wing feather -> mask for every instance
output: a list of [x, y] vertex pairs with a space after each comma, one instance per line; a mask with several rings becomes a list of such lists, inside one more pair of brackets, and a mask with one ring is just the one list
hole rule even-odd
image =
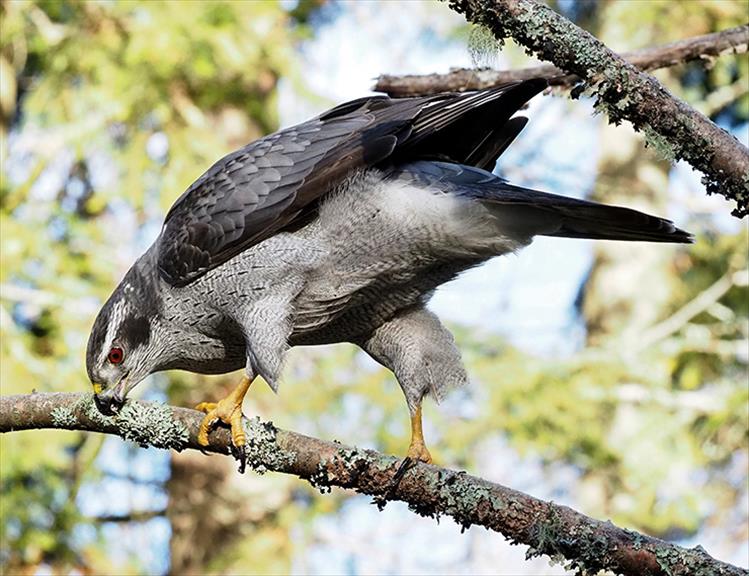
[[[471, 158], [483, 161], [494, 151], [506, 146], [519, 130], [506, 130], [501, 143], [491, 137], [522, 104], [545, 86], [543, 82], [531, 81], [475, 93], [445, 94], [422, 98], [392, 99], [382, 96], [369, 97], [342, 104], [307, 122], [262, 138], [222, 158], [188, 188], [168, 212], [158, 243], [158, 264], [162, 279], [174, 286], [186, 285], [250, 247], [284, 229], [300, 225], [308, 219], [316, 202], [354, 171], [390, 162], [396, 163], [437, 155], [463, 163]], [[473, 113], [478, 108], [487, 110], [483, 115]], [[487, 123], [487, 115], [497, 118]], [[442, 138], [442, 131], [451, 133]]]

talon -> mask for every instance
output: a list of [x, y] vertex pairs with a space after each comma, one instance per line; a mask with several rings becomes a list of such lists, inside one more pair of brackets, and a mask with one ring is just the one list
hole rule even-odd
[[399, 466], [391, 481], [391, 484], [389, 488], [388, 494], [392, 492], [399, 484], [402, 478], [406, 472], [416, 464], [416, 462], [410, 456], [406, 456], [402, 461]]
[[232, 414], [230, 425], [231, 425], [232, 443], [237, 447], [244, 447], [246, 443], [246, 437], [243, 425], [241, 420], [242, 418], [241, 408]]
[[217, 403], [211, 402], [202, 402], [196, 405], [195, 409], [206, 413], [200, 424], [197, 440], [200, 445], [209, 446], [209, 433], [217, 422], [221, 422], [230, 426], [233, 447], [240, 448], [246, 444], [246, 437], [242, 422], [242, 401], [252, 381], [245, 376], [238, 386], [228, 395]]
[[430, 464], [432, 463], [432, 457], [426, 446], [423, 441], [417, 442], [412, 441], [409, 447], [406, 457], [411, 459], [411, 460], [425, 463]]
[[247, 449], [247, 445], [237, 446], [232, 444], [231, 449], [232, 456], [237, 460], [239, 464], [238, 471], [241, 475], [245, 472], [248, 456]]

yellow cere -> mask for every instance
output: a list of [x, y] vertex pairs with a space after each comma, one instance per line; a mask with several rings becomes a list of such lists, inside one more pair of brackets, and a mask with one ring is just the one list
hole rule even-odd
[[95, 394], [99, 394], [102, 392], [102, 388], [101, 384], [95, 383], [93, 385], [93, 389]]

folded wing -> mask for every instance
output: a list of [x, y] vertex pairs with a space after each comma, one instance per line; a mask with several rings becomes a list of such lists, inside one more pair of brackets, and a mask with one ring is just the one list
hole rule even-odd
[[386, 167], [424, 158], [439, 159], [491, 169], [497, 157], [517, 135], [525, 124], [525, 118], [511, 118], [516, 111], [547, 85], [544, 80], [532, 80], [474, 93], [448, 94], [422, 98], [392, 99], [382, 96], [361, 99], [341, 105], [310, 121], [265, 137], [221, 159], [187, 189], [167, 214], [158, 247], [159, 270], [163, 279], [175, 287], [186, 285], [250, 247], [280, 231], [300, 225], [314, 211], [317, 201], [354, 171], [375, 166]]

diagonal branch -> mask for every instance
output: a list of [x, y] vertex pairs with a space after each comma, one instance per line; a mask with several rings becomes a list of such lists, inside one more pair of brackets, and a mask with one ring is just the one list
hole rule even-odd
[[[571, 87], [580, 82], [580, 77], [575, 74], [568, 74], [551, 64], [545, 64], [514, 70], [503, 70], [458, 68], [444, 74], [410, 75], [382, 75], [377, 78], [373, 91], [384, 92], [393, 97], [403, 97], [427, 95], [443, 92], [458, 92], [483, 89], [510, 83], [537, 78], [547, 79], [550, 85], [556, 86]], [[710, 61], [725, 54], [735, 54], [746, 53], [749, 49], [749, 25], [744, 25], [714, 33], [690, 38], [652, 47], [648, 47], [620, 54], [621, 58], [643, 71], [650, 71], [673, 66], [696, 60]]]
[[719, 301], [730, 289], [739, 284], [747, 277], [747, 270], [736, 271], [735, 269], [730, 269], [710, 286], [668, 318], [652, 326], [643, 332], [637, 335], [637, 342], [629, 344], [629, 350], [633, 353], [645, 350], [674, 333], [680, 330], [696, 316], [703, 312]]
[[618, 124], [624, 120], [630, 121], [636, 130], [644, 132], [649, 143], [670, 160], [684, 160], [704, 174], [703, 181], [709, 194], [718, 193], [737, 202], [733, 215], [740, 217], [749, 214], [749, 150], [733, 137], [690, 106], [671, 95], [654, 77], [642, 72], [606, 47], [603, 43], [548, 7], [534, 0], [449, 0], [452, 8], [465, 16], [468, 21], [487, 27], [499, 41], [510, 37], [543, 60], [550, 61], [565, 72], [578, 75], [586, 83], [596, 99], [596, 108], [606, 112], [611, 123]]
[[[629, 575], [747, 574], [743, 569], [715, 560], [699, 547], [687, 549], [588, 517], [567, 507], [544, 501], [500, 485], [467, 474], [431, 465], [420, 464], [407, 471], [395, 488], [391, 481], [401, 462], [394, 457], [324, 441], [276, 428], [272, 424], [254, 419], [246, 423], [249, 445], [248, 464], [258, 472], [274, 471], [297, 475], [323, 492], [337, 486], [374, 496], [378, 501], [399, 500], [408, 503], [411, 510], [425, 516], [449, 515], [464, 527], [478, 524], [502, 534], [513, 543], [531, 546], [527, 556], [546, 555], [556, 559], [566, 558], [572, 567], [592, 573], [603, 569]], [[228, 455], [230, 438], [228, 431], [221, 428], [212, 434], [210, 447], [204, 448], [197, 443], [197, 432], [203, 414], [194, 410], [130, 400], [116, 417], [105, 417], [98, 413], [91, 395], [66, 393], [35, 394], [0, 397], [0, 432], [46, 428], [100, 432], [116, 435], [144, 446], [181, 450], [189, 448]]]

